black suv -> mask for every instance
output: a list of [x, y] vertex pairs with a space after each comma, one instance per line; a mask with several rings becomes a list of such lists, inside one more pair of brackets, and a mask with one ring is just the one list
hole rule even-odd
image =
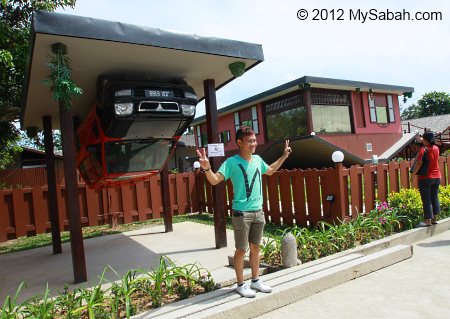
[[171, 138], [182, 135], [194, 118], [197, 102], [197, 97], [193, 89], [182, 80], [161, 80], [149, 79], [142, 76], [100, 75], [97, 82], [97, 95], [99, 100], [96, 107], [105, 135], [112, 138], [138, 139], [143, 138]]

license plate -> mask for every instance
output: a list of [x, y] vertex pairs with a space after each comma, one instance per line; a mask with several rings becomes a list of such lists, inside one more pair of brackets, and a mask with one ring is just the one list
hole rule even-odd
[[166, 98], [173, 97], [173, 93], [172, 91], [160, 90], [148, 90], [147, 92], [147, 96], [152, 97], [159, 97]]

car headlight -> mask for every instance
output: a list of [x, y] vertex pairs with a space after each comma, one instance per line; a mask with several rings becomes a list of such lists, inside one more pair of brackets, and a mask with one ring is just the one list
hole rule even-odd
[[129, 103], [115, 103], [114, 106], [115, 111], [116, 115], [129, 115], [133, 113], [133, 103], [131, 102]]
[[198, 100], [197, 99], [197, 97], [195, 93], [187, 92], [185, 92], [185, 98], [190, 99]]
[[124, 90], [120, 90], [115, 92], [115, 96], [117, 97], [118, 96], [131, 96], [132, 94], [131, 89], [126, 89]]
[[182, 114], [185, 116], [194, 116], [195, 114], [195, 105], [189, 105], [183, 104], [182, 106], [181, 104]]

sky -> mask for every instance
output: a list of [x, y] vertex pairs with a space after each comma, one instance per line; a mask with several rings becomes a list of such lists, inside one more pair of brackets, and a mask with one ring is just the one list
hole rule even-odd
[[[306, 75], [312, 76], [413, 87], [416, 93], [405, 103], [400, 98], [400, 105], [402, 109], [418, 101], [425, 93], [436, 91], [450, 92], [450, 0], [390, 0], [342, 0], [338, 1], [320, 0], [223, 0], [219, 1], [207, 0], [77, 0], [75, 8], [60, 9], [59, 12], [164, 29], [184, 33], [223, 38], [261, 44], [264, 52], [264, 61], [224, 87], [217, 91], [217, 101], [219, 109], [269, 89]], [[200, 102], [197, 108], [197, 117], [205, 114], [204, 102]]]

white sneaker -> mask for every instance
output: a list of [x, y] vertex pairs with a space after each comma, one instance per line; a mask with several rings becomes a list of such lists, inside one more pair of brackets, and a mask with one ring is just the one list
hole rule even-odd
[[268, 293], [272, 292], [272, 288], [261, 280], [260, 278], [258, 281], [254, 282], [252, 280], [250, 288], [261, 292]]
[[256, 294], [252, 289], [251, 291], [250, 286], [244, 283], [243, 285], [239, 286], [237, 286], [235, 290], [239, 294], [243, 297], [249, 298], [253, 298], [257, 295]]

